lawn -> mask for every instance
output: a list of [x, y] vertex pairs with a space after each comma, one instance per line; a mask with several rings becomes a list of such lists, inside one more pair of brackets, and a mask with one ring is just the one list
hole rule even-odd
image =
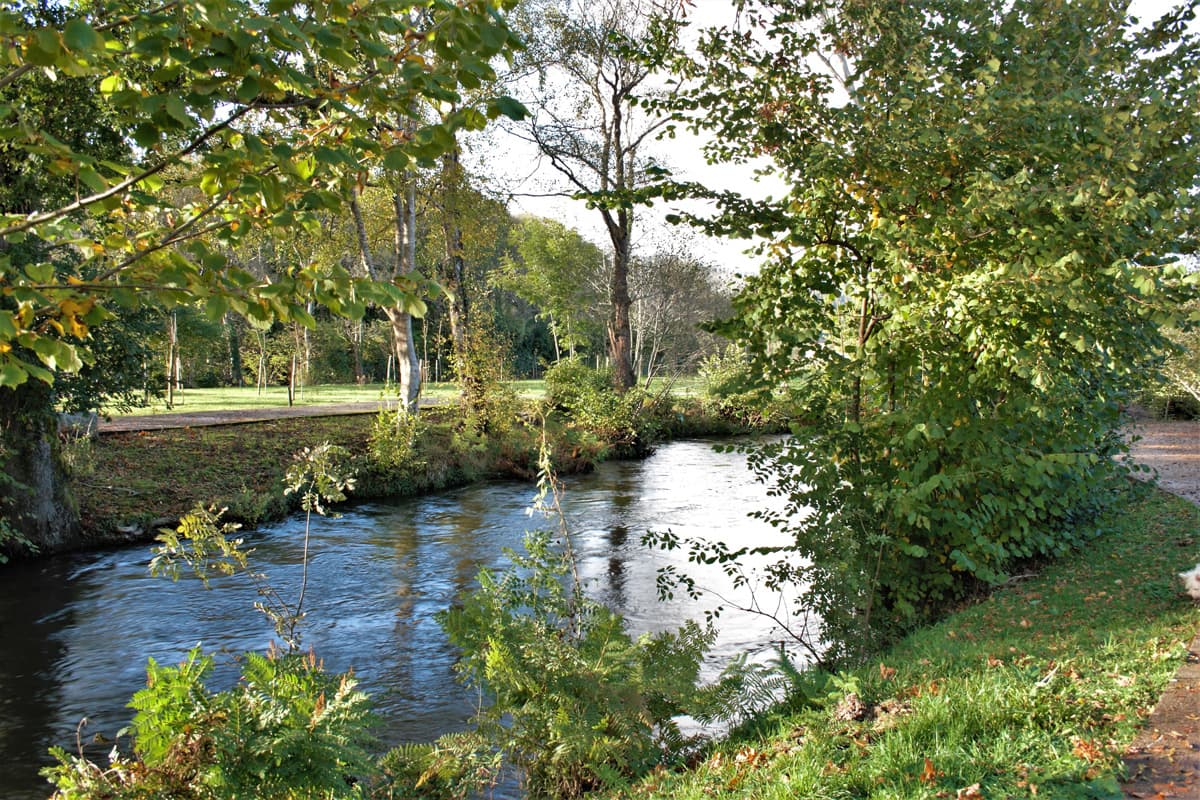
[[[241, 387], [191, 388], [176, 392], [174, 405], [169, 409], [162, 398], [147, 407], [134, 409], [127, 415], [147, 415], [174, 412], [210, 412], [214, 411], [288, 407], [287, 386], [270, 386], [260, 392], [254, 386]], [[396, 385], [364, 384], [328, 384], [305, 387], [297, 391], [293, 405], [302, 406], [348, 403], [369, 403], [396, 396]], [[457, 384], [449, 382], [424, 384], [422, 396], [435, 402], [446, 402], [458, 397], [459, 390]], [[511, 384], [522, 397], [540, 397], [544, 392], [544, 381], [516, 381]], [[109, 411], [115, 416], [126, 416]]]
[[[240, 387], [188, 388], [176, 392], [173, 406], [169, 408], [161, 397], [146, 407], [133, 409], [126, 414], [105, 410], [113, 416], [137, 416], [177, 412], [212, 412], [217, 411], [288, 407], [287, 386], [270, 386], [260, 392], [255, 386]], [[347, 384], [326, 384], [304, 387], [298, 390], [294, 402], [298, 406], [350, 403], [369, 403], [396, 396], [395, 384], [388, 385], [376, 383], [363, 385]], [[457, 384], [452, 382], [426, 383], [422, 388], [422, 397], [437, 403], [449, 402], [458, 397], [459, 391]], [[521, 398], [532, 399], [544, 397], [546, 383], [542, 380], [518, 380], [509, 383]], [[671, 384], [672, 395], [687, 396], [697, 394], [702, 380], [695, 377], [680, 377]], [[666, 384], [657, 379], [650, 386], [651, 392], [658, 393]]]

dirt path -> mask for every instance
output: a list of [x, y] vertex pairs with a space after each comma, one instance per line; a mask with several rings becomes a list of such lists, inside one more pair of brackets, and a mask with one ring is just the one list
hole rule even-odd
[[[1126, 753], [1125, 762], [1130, 781], [1124, 785], [1125, 797], [1143, 800], [1166, 800], [1170, 798], [1200, 800], [1200, 634], [1189, 647], [1189, 657], [1161, 698], [1142, 731]], [[1136, 461], [1156, 469], [1160, 487], [1200, 505], [1200, 422], [1140, 422], [1135, 431], [1141, 440], [1133, 442], [1131, 449]]]
[[1158, 472], [1158, 482], [1160, 487], [1200, 505], [1200, 421], [1141, 421], [1132, 429], [1140, 439], [1133, 442], [1131, 449], [1135, 460], [1153, 468]]

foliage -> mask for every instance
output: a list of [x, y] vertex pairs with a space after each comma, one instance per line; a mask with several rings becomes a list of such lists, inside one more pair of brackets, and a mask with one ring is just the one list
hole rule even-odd
[[368, 457], [373, 468], [387, 471], [404, 472], [420, 466], [423, 460], [416, 446], [425, 426], [417, 416], [407, 412], [399, 406], [395, 409], [381, 408], [373, 420], [368, 440]]
[[[5, 469], [0, 475], [0, 565], [8, 562], [10, 552], [20, 552], [30, 554], [38, 552], [36, 546], [16, 527], [9, 522], [11, 515], [15, 514], [19, 495], [26, 491], [25, 487], [8, 473]], [[7, 444], [0, 438], [0, 464], [6, 463], [9, 457]]]
[[51, 751], [60, 763], [42, 772], [56, 786], [55, 800], [128, 800], [151, 797], [208, 800], [254, 797], [266, 800], [324, 800], [363, 797], [360, 781], [374, 771], [368, 748], [373, 742], [367, 732], [372, 723], [367, 696], [358, 689], [351, 675], [328, 676], [314, 656], [295, 653], [245, 654], [239, 683], [232, 689], [214, 693], [204, 684], [213, 660], [194, 649], [178, 667], [159, 667], [152, 658], [147, 665], [147, 686], [133, 696], [132, 753], [122, 756], [114, 746], [106, 768], [56, 747]]
[[[36, 208], [5, 209], [1, 225], [0, 287], [12, 304], [0, 310], [0, 385], [15, 386], [30, 377], [49, 382], [57, 370], [77, 370], [89, 355], [80, 341], [112, 315], [107, 307], [134, 308], [149, 302], [171, 305], [199, 300], [214, 320], [231, 310], [261, 324], [276, 318], [312, 322], [305, 303], [313, 299], [343, 314], [360, 316], [365, 302], [420, 311], [420, 279], [380, 283], [353, 277], [337, 263], [299, 263], [267, 280], [229, 262], [221, 250], [256, 230], [274, 234], [315, 225], [317, 212], [337, 209], [361, 173], [376, 167], [399, 169], [432, 161], [452, 147], [455, 130], [479, 128], [497, 115], [521, 116], [521, 106], [507, 97], [492, 98], [481, 108], [462, 108], [429, 125], [416, 118], [421, 104], [454, 102], [463, 88], [475, 88], [492, 73], [488, 60], [511, 53], [519, 44], [503, 22], [502, 6], [478, 0], [448, 3], [390, 0], [357, 7], [311, 8], [285, 0], [264, 5], [238, 0], [203, 0], [144, 8], [116, 0], [73, 7], [61, 25], [38, 17], [30, 4], [9, 5], [0, 15], [0, 32], [8, 42], [0, 75], [2, 138], [9, 160], [34, 157], [73, 189], [67, 199], [46, 196]], [[62, 77], [97, 87], [108, 125], [131, 136], [136, 148], [120, 157], [104, 157], [57, 136], [39, 81]], [[78, 257], [69, 271], [55, 269], [65, 262], [25, 256], [10, 247], [31, 240]], [[395, 116], [412, 117], [411, 136], [380, 136], [375, 124]]]
[[1192, 291], [1160, 254], [1194, 250], [1200, 110], [1186, 100], [1195, 91], [1200, 49], [1181, 9], [1138, 31], [1130, 27], [1122, 5], [1081, 0], [1066, 14], [1055, 4], [982, 0], [881, 3], [766, 1], [740, 3], [742, 29], [711, 31], [700, 44], [701, 59], [680, 65], [699, 85], [675, 106], [683, 118], [715, 134], [709, 156], [734, 161], [765, 155], [789, 188], [780, 202], [709, 193], [724, 209], [709, 229], [768, 240], [771, 260], [736, 299], [736, 317], [723, 329], [749, 353], [752, 372], [767, 384], [795, 386], [798, 415], [808, 423], [791, 441], [759, 457], [757, 466], [790, 500], [785, 514], [772, 518], [795, 538], [779, 562], [777, 577], [809, 587], [808, 600], [858, 653], [872, 644], [871, 621], [909, 624], [979, 582], [1000, 584], [1018, 560], [1057, 554], [1086, 540], [1084, 522], [1112, 501], [1112, 479], [1121, 473], [1120, 409], [1139, 376], [1152, 371], [1164, 341], [1158, 327]]
[[744, 424], [760, 424], [776, 416], [781, 416], [783, 403], [752, 372], [750, 361], [742, 350], [734, 345], [729, 345], [723, 351], [709, 356], [701, 362], [698, 374], [703, 386], [702, 397], [705, 403], [714, 407], [720, 415]]
[[580, 357], [571, 357], [560, 361], [548, 368], [544, 376], [546, 400], [552, 406], [566, 411], [570, 411], [586, 403], [588, 397], [599, 394], [612, 385], [609, 371], [591, 368]]
[[493, 779], [500, 769], [499, 754], [489, 749], [486, 743], [473, 732], [445, 734], [435, 743], [408, 743], [392, 749], [379, 760], [380, 780], [370, 788], [369, 796], [374, 800], [468, 800]]
[[472, 317], [465, 332], [464, 350], [460, 357], [459, 369], [464, 373], [460, 378], [462, 404], [470, 427], [481, 433], [502, 434], [510, 431], [517, 416], [517, 400], [515, 392], [508, 384], [505, 369], [509, 347], [489, 321], [477, 314]]
[[599, 338], [603, 325], [597, 314], [604, 305], [603, 276], [596, 273], [603, 268], [604, 258], [600, 250], [573, 230], [552, 220], [529, 217], [523, 219], [512, 235], [513, 255], [505, 258], [502, 270], [495, 280], [498, 285], [513, 292], [537, 308], [548, 319], [557, 347], [572, 355], [577, 348], [584, 348]]
[[482, 736], [520, 768], [534, 796], [572, 797], [590, 789], [618, 785], [631, 776], [645, 773], [664, 758], [663, 744], [681, 739], [672, 717], [682, 712], [694, 691], [701, 656], [713, 635], [691, 622], [675, 633], [632, 638], [624, 631], [622, 618], [587, 598], [571, 578], [570, 555], [554, 547], [547, 533], [527, 535], [525, 555], [512, 553], [513, 568], [501, 575], [479, 574], [480, 587], [439, 617], [452, 642], [464, 652], [457, 667], [465, 683], [481, 692], [485, 702], [472, 722]]
[[1108, 532], [1042, 570], [875, 654], [871, 661], [838, 677], [814, 673], [805, 701], [780, 708], [739, 729], [688, 772], [650, 777], [629, 794], [650, 799], [733, 795], [778, 800], [797, 797], [982, 798], [1002, 797], [1117, 798], [1125, 768], [1121, 759], [1148, 712], [1183, 663], [1200, 615], [1180, 594], [1173, 573], [1195, 561], [1197, 507], [1163, 493], [1143, 492], [1125, 497], [1120, 510], [1103, 521]]

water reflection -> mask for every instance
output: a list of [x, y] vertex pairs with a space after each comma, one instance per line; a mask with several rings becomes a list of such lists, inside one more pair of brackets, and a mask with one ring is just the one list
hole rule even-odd
[[[89, 717], [88, 731], [112, 734], [128, 722], [127, 698], [143, 684], [146, 657], [174, 664], [196, 643], [230, 654], [264, 647], [273, 635], [269, 625], [253, 608], [255, 589], [237, 578], [216, 579], [213, 592], [188, 579], [173, 584], [147, 576], [148, 549], [141, 547], [9, 567], [0, 572], [0, 747], [10, 767], [0, 773], [0, 797], [24, 800], [48, 795], [36, 773], [50, 745], [72, 746], [79, 719]], [[472, 584], [481, 566], [502, 569], [509, 562], [502, 549], [519, 546], [523, 532], [536, 523], [524, 514], [534, 491], [528, 484], [504, 483], [477, 486], [405, 502], [359, 506], [337, 521], [314, 520], [304, 636], [335, 672], [353, 668], [387, 724], [379, 733], [386, 741], [427, 740], [464, 725], [473, 699], [453, 680], [454, 653], [433, 617]], [[640, 543], [645, 530], [670, 528], [679, 535], [720, 538], [732, 545], [768, 543], [779, 534], [745, 514], [769, 502], [763, 487], [752, 480], [740, 455], [714, 452], [709, 442], [682, 442], [665, 446], [647, 461], [607, 463], [591, 475], [569, 480], [563, 504], [590, 594], [625, 614], [634, 632], [670, 629], [690, 618], [700, 618], [713, 601], [682, 597], [660, 604], [655, 585], [658, 568], [671, 564], [697, 572], [682, 554], [647, 550]], [[300, 581], [303, 520], [292, 520], [248, 536], [256, 562], [285, 596], [294, 596]], [[760, 653], [769, 648], [770, 625], [760, 617], [725, 616], [708, 674], [738, 652]], [[731, 588], [717, 569], [698, 572], [698, 581], [726, 594]], [[237, 671], [227, 657], [213, 676], [216, 684], [229, 685]]]

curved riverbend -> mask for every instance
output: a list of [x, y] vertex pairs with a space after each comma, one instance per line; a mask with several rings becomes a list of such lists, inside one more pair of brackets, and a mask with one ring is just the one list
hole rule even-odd
[[[272, 635], [269, 623], [252, 608], [256, 592], [239, 579], [216, 579], [210, 592], [188, 578], [174, 584], [147, 576], [148, 549], [139, 547], [12, 565], [0, 572], [0, 746], [9, 767], [0, 773], [0, 796], [14, 800], [45, 798], [50, 790], [35, 771], [46, 763], [49, 745], [73, 747], [77, 723], [86, 716], [85, 744], [98, 732], [110, 737], [129, 721], [128, 698], [143, 685], [146, 657], [174, 664], [195, 644], [231, 654], [265, 647]], [[480, 568], [506, 565], [505, 547], [519, 547], [524, 531], [544, 524], [526, 514], [534, 490], [525, 483], [491, 483], [404, 501], [356, 506], [338, 520], [316, 519], [313, 525], [304, 639], [334, 672], [353, 668], [385, 722], [380, 734], [387, 742], [426, 741], [462, 725], [471, 712], [471, 699], [452, 677], [455, 654], [433, 617], [472, 584]], [[714, 452], [712, 441], [669, 443], [645, 461], [610, 462], [567, 483], [564, 505], [589, 593], [623, 613], [634, 632], [672, 628], [689, 618], [700, 619], [717, 601], [682, 597], [660, 604], [654, 584], [658, 568], [672, 562], [691, 571], [700, 583], [728, 595], [729, 583], [716, 567], [698, 568], [679, 554], [648, 550], [640, 544], [644, 531], [670, 529], [681, 536], [707, 536], [738, 545], [778, 541], [780, 533], [746, 514], [774, 502], [746, 470], [744, 455]], [[299, 582], [303, 519], [293, 519], [248, 535], [255, 563], [286, 596], [294, 596]], [[706, 671], [713, 675], [736, 653], [768, 654], [772, 632], [766, 619], [727, 612]], [[213, 685], [227, 685], [236, 671], [223, 657]], [[97, 755], [112, 745], [95, 745]]]

